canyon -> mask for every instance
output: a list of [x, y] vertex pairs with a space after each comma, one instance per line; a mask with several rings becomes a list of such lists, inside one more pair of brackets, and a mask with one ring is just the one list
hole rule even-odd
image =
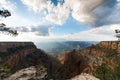
[[[86, 48], [79, 50], [74, 49], [69, 51], [63, 52], [56, 57], [54, 57], [48, 54], [42, 50], [37, 48], [33, 42], [0, 42], [0, 80], [7, 80], [5, 79], [11, 80], [15, 80], [17, 76], [18, 79], [19, 80], [22, 78], [24, 78], [24, 80], [37, 80], [35, 79], [42, 80], [51, 80], [49, 79], [58, 80], [66, 80], [68, 79], [75, 80], [76, 76], [78, 76], [77, 78], [83, 74], [85, 73], [86, 74], [93, 76], [95, 76], [97, 80], [97, 78], [101, 80], [107, 80], [109, 77], [109, 80], [113, 80], [112, 79], [116, 80], [120, 79], [119, 75], [120, 69], [120, 42], [116, 41], [103, 41], [95, 45], [96, 44], [94, 44]], [[32, 69], [33, 71], [33, 73], [28, 73], [26, 72], [31, 72]], [[13, 78], [14, 75], [18, 75], [15, 77]], [[41, 75], [45, 75], [43, 76], [41, 78]], [[82, 79], [78, 79], [76, 80], [80, 80]], [[38, 75], [36, 74], [41, 73]], [[24, 73], [24, 77], [23, 75]]]

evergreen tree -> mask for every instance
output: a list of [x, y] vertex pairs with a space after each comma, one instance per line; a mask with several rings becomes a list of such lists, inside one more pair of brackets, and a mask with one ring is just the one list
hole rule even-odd
[[[17, 36], [18, 35], [17, 30], [13, 30], [9, 28], [8, 29], [4, 23], [0, 23], [0, 31], [4, 33], [5, 31], [5, 33], [9, 33], [9, 35]], [[0, 10], [0, 16], [5, 18], [11, 16], [11, 14], [8, 10], [2, 9], [4, 10]]]
[[115, 30], [116, 35], [115, 35], [118, 39], [119, 42], [120, 40], [120, 30], [118, 29]]

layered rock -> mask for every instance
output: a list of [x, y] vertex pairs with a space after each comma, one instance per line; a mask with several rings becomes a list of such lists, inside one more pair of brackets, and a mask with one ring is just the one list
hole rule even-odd
[[[69, 78], [73, 77], [82, 73], [87, 73], [92, 75], [96, 75], [98, 73], [99, 69], [99, 68], [103, 68], [107, 69], [105, 68], [109, 67], [109, 69], [114, 70], [118, 67], [120, 66], [119, 64], [120, 52], [119, 53], [120, 47], [120, 42], [114, 41], [103, 41], [96, 45], [93, 45], [89, 47], [82, 50], [76, 51], [78, 50], [75, 50], [63, 53], [58, 56], [58, 58], [61, 62], [62, 63], [64, 68], [65, 68], [66, 72], [67, 73], [69, 74], [68, 77]], [[113, 74], [112, 72], [111, 75]]]
[[35, 43], [29, 42], [1, 42], [0, 45], [0, 78], [3, 79], [8, 77], [12, 74], [13, 74], [17, 71], [22, 69], [27, 68], [31, 66], [36, 66], [34, 67], [39, 66], [37, 65], [44, 66], [46, 69], [47, 67], [48, 76], [50, 76], [54, 75], [55, 72], [54, 72], [57, 67], [59, 66], [59, 62], [57, 62], [57, 60], [52, 57], [48, 55], [43, 51], [37, 48], [34, 44]]
[[8, 49], [11, 48], [24, 47], [29, 47], [36, 48], [36, 47], [33, 42], [0, 42], [0, 53], [3, 52], [8, 52]]

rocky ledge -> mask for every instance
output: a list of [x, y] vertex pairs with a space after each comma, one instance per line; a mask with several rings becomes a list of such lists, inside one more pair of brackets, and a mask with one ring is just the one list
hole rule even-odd
[[31, 67], [23, 69], [19, 71], [17, 71], [17, 72], [13, 74], [9, 77], [3, 80], [41, 80], [45, 79], [45, 78], [47, 75], [47, 69], [45, 67], [41, 66], [40, 66], [36, 68], [35, 66], [31, 66]]

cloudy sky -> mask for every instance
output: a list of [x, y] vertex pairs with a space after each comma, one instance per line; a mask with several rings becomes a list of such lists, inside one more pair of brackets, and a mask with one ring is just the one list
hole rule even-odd
[[14, 37], [0, 33], [0, 41], [31, 41], [35, 42], [53, 40], [67, 40], [94, 41], [112, 40], [116, 40], [114, 31], [116, 29], [120, 29], [120, 0], [0, 0], [0, 9], [4, 8], [9, 10], [11, 12], [12, 16], [7, 18], [4, 18], [0, 17], [0, 23], [5, 23], [7, 26], [18, 30], [19, 34], [17, 37]]

